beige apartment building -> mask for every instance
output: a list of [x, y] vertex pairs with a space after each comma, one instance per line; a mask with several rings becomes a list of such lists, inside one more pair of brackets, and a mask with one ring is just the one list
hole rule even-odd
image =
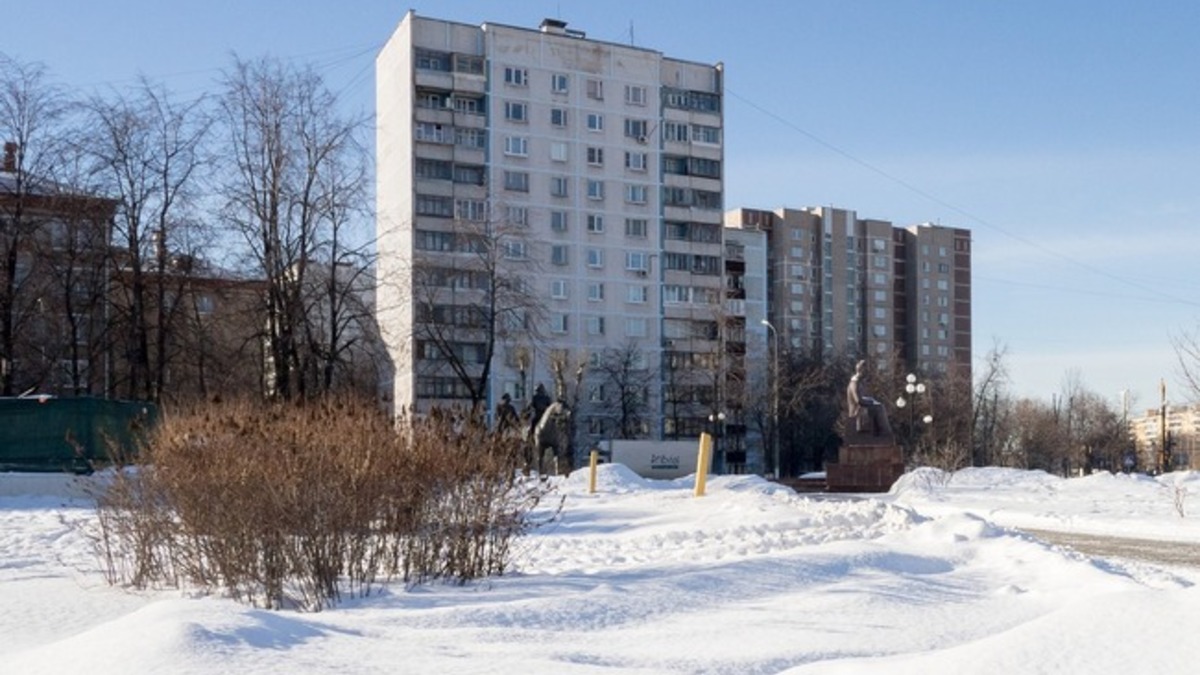
[[[723, 66], [679, 60], [650, 49], [593, 40], [561, 21], [545, 20], [538, 29], [487, 23], [471, 25], [423, 17], [409, 11], [377, 57], [377, 156], [378, 318], [394, 372], [391, 388], [396, 409], [428, 410], [433, 406], [481, 402], [491, 411], [504, 393], [521, 408], [539, 383], [554, 395], [556, 379], [563, 382], [586, 434], [595, 439], [629, 434], [652, 438], [697, 433], [721, 404], [712, 374], [722, 352], [722, 323], [725, 319], [722, 221], [724, 204]], [[620, 403], [631, 395], [644, 410], [631, 419]], [[619, 378], [611, 366], [626, 355]]]
[[971, 284], [970, 231], [927, 224], [898, 229], [886, 221], [859, 218], [853, 210], [817, 207], [798, 209], [735, 209], [726, 214], [727, 229], [762, 231], [767, 238], [767, 317], [787, 349], [866, 358], [887, 365], [896, 356], [910, 372], [934, 375], [953, 373], [969, 379], [971, 370]]
[[[1158, 471], [1178, 469], [1194, 469], [1200, 466], [1200, 404], [1174, 406], [1166, 405], [1159, 408], [1146, 410], [1140, 415], [1128, 419], [1129, 432], [1136, 449], [1135, 471]], [[1169, 444], [1164, 467], [1163, 444], [1164, 432]]]

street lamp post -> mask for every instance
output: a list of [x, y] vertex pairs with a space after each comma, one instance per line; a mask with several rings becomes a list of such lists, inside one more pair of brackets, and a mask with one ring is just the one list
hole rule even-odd
[[714, 473], [725, 473], [724, 459], [719, 446], [720, 430], [726, 418], [725, 412], [716, 412], [709, 415], [710, 426], [713, 445]]
[[[909, 452], [912, 453], [912, 443], [914, 434], [915, 418], [916, 396], [925, 393], [927, 389], [925, 383], [918, 383], [915, 374], [909, 373], [906, 377], [906, 382], [904, 390], [913, 401], [913, 407], [909, 409], [910, 421], [908, 427]], [[908, 400], [902, 395], [896, 399], [896, 406], [901, 409], [905, 408], [908, 404]], [[933, 419], [932, 414], [926, 414], [920, 420], [927, 426], [932, 423]]]
[[781, 476], [780, 466], [779, 439], [779, 371], [778, 362], [779, 354], [778, 331], [768, 320], [764, 319], [760, 322], [767, 327], [773, 338], [772, 361], [772, 449], [773, 457], [774, 477], [777, 481]]

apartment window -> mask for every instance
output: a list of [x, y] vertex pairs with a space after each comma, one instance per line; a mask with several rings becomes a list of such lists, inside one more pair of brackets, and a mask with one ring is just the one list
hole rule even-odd
[[594, 336], [605, 335], [605, 321], [604, 317], [598, 316], [587, 317], [587, 334]]
[[646, 318], [630, 318], [626, 320], [626, 337], [646, 337], [648, 332], [648, 324]]
[[482, 103], [481, 99], [459, 96], [455, 96], [452, 101], [454, 110], [459, 113], [472, 114], [482, 114]]
[[503, 256], [508, 259], [521, 260], [527, 258], [527, 250], [525, 241], [513, 240], [507, 240], [502, 242]]
[[568, 332], [568, 315], [564, 313], [551, 314], [550, 321], [550, 329], [552, 333], [560, 334], [564, 334]]
[[604, 284], [599, 282], [595, 282], [588, 285], [588, 300], [594, 302], [604, 301]]
[[468, 128], [455, 128], [453, 143], [458, 146], [462, 147], [482, 149], [487, 146], [487, 133], [484, 129]]
[[447, 72], [451, 72], [451, 55], [448, 53], [422, 49], [415, 49], [415, 62], [416, 68], [420, 69]]
[[451, 143], [453, 138], [450, 132], [443, 125], [424, 122], [419, 122], [415, 124], [414, 132], [414, 136], [417, 141], [425, 141], [435, 143]]
[[603, 267], [604, 261], [603, 250], [596, 248], [589, 248], [587, 251], [587, 263], [588, 267], [595, 268]]
[[599, 147], [588, 147], [586, 153], [587, 161], [588, 165], [599, 166], [603, 165], [604, 157], [604, 149]]
[[626, 269], [632, 271], [645, 272], [648, 268], [648, 254], [642, 251], [628, 251], [626, 254]]
[[890, 262], [888, 256], [884, 255], [874, 255], [873, 258], [873, 263], [874, 267], [879, 268], [886, 268]]
[[663, 125], [663, 136], [665, 141], [687, 143], [690, 139], [690, 132], [689, 127], [686, 123], [680, 122], [665, 122]]
[[627, 218], [625, 221], [625, 236], [632, 238], [646, 238], [648, 230], [648, 220], [641, 218]]
[[625, 167], [634, 171], [647, 171], [647, 153], [641, 152], [627, 152], [625, 154]]
[[874, 302], [886, 302], [887, 298], [887, 292], [884, 290], [875, 290], [873, 292]]
[[566, 142], [554, 141], [550, 145], [550, 157], [552, 161], [561, 162], [566, 162], [568, 159], [568, 145]]
[[604, 182], [599, 180], [592, 180], [590, 178], [587, 182], [587, 197], [591, 200], [604, 200]]
[[627, 288], [627, 302], [635, 304], [645, 304], [648, 300], [648, 287], [641, 285], [632, 285]]
[[529, 192], [529, 173], [520, 171], [504, 171], [504, 186], [506, 190], [521, 192]]
[[558, 176], [551, 177], [550, 190], [551, 196], [558, 197], [568, 197], [568, 185], [569, 181], [568, 177]]
[[603, 215], [597, 214], [588, 214], [586, 218], [586, 228], [589, 233], [597, 234], [604, 232], [604, 222]]
[[505, 139], [505, 154], [515, 156], [528, 156], [528, 138], [521, 136], [507, 136]]
[[648, 189], [646, 185], [626, 185], [626, 202], [633, 204], [645, 204], [648, 199]]
[[453, 179], [453, 165], [450, 161], [445, 161], [417, 158], [415, 165], [415, 173], [418, 179], [447, 180]]
[[555, 107], [550, 109], [550, 120], [552, 125], [558, 127], [567, 127], [567, 110], [563, 108], [559, 108]]
[[804, 305], [802, 300], [793, 300], [790, 304], [790, 308], [792, 312], [799, 313], [804, 311]]
[[943, 279], [939, 279], [936, 284], [938, 289], [944, 291], [949, 291], [949, 284], [947, 280]]
[[419, 91], [417, 98], [417, 106], [422, 108], [431, 109], [441, 109], [447, 107], [447, 103], [449, 99], [448, 95], [439, 92], [427, 91]]
[[647, 99], [647, 92], [646, 87], [637, 85], [625, 85], [625, 103], [632, 105], [645, 106]]
[[691, 125], [693, 142], [708, 144], [720, 144], [720, 128], [703, 125]]
[[476, 222], [481, 222], [487, 219], [487, 209], [485, 201], [477, 200], [460, 199], [455, 201], [455, 217], [461, 220]]
[[523, 87], [528, 85], [528, 72], [526, 69], [513, 67], [505, 67], [504, 72], [504, 80], [506, 84]]
[[556, 73], [551, 74], [551, 92], [559, 94], [564, 94], [568, 92], [569, 88], [569, 78], [568, 74]]
[[603, 115], [596, 113], [588, 113], [587, 116], [586, 126], [589, 131], [603, 131], [604, 127], [603, 120]]
[[882, 285], [886, 284], [886, 275], [883, 273], [874, 273], [872, 276], [873, 283], [876, 285]]
[[568, 264], [569, 260], [569, 249], [567, 245], [553, 245], [551, 248], [551, 263], [555, 265], [564, 266]]
[[564, 232], [568, 230], [569, 214], [565, 211], [551, 211], [551, 229], [557, 232]]
[[552, 299], [563, 300], [568, 298], [569, 281], [562, 279], [551, 280], [550, 294]]
[[589, 99], [598, 100], [603, 100], [603, 81], [589, 77], [586, 81], [586, 94]]
[[641, 119], [626, 119], [624, 125], [624, 133], [626, 137], [633, 138], [644, 142], [648, 133], [648, 124], [647, 120]]
[[662, 158], [663, 172], [668, 174], [679, 175], [688, 175], [688, 158], [683, 156], [667, 155]]
[[505, 101], [505, 118], [510, 121], [517, 122], [528, 122], [528, 104], [521, 102], [517, 102]]
[[452, 218], [454, 214], [454, 203], [452, 199], [448, 197], [418, 194], [416, 198], [416, 212], [420, 215]]
[[687, 304], [691, 302], [691, 288], [688, 286], [671, 284], [663, 286], [663, 300], [664, 304]]
[[507, 222], [513, 225], [524, 227], [528, 225], [528, 208], [523, 206], [506, 206], [506, 216]]
[[886, 308], [880, 307], [875, 307], [873, 310], [873, 314], [874, 318], [879, 319], [886, 319]]

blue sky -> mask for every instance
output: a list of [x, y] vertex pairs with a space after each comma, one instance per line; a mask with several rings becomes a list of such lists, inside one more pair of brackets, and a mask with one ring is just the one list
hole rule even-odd
[[1200, 251], [1200, 122], [1200, 43], [1193, 34], [1200, 23], [1200, 3], [1075, 2], [841, 1], [784, 0], [702, 4], [680, 0], [416, 1], [274, 1], [49, 0], [7, 3], [0, 50], [25, 61], [43, 61], [61, 83], [84, 89], [125, 86], [140, 72], [184, 94], [204, 92], [235, 52], [243, 56], [272, 55], [314, 63], [353, 109], [371, 110], [374, 54], [410, 7], [420, 14], [475, 24], [488, 21], [535, 28], [544, 16], [563, 19], [592, 38], [649, 47], [678, 58], [726, 64], [727, 207], [832, 206], [902, 226], [926, 221], [972, 229], [974, 251], [974, 334], [977, 359], [997, 342], [1006, 345], [1014, 392], [1048, 400], [1071, 377], [1115, 403], [1129, 389], [1134, 410], [1157, 405], [1159, 379], [1166, 379], [1173, 403], [1194, 397], [1180, 387], [1172, 339], [1200, 327], [1200, 287], [1194, 259]]

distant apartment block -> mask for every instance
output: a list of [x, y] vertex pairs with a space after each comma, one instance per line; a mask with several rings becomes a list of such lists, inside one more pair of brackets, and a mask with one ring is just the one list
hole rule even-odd
[[[583, 365], [577, 414], [585, 433], [596, 440], [620, 434], [653, 437], [697, 434], [720, 407], [721, 388], [712, 375], [724, 355], [721, 326], [725, 318], [723, 67], [674, 59], [654, 50], [593, 40], [561, 21], [545, 20], [538, 30], [491, 23], [471, 25], [421, 17], [409, 11], [377, 58], [377, 180], [378, 317], [394, 372], [394, 407], [419, 411], [483, 398], [489, 411], [506, 392], [522, 407], [537, 383], [553, 389], [556, 366], [573, 374]], [[491, 346], [485, 324], [501, 314], [504, 322]], [[627, 413], [629, 399], [648, 412], [631, 420]], [[624, 374], [613, 376], [613, 362], [627, 353]], [[486, 373], [485, 392], [474, 391], [470, 380]]]
[[[1153, 470], [1194, 469], [1200, 467], [1200, 405], [1167, 406], [1146, 410], [1140, 415], [1128, 419], [1129, 432], [1136, 450], [1134, 470], [1141, 471]], [[1166, 466], [1163, 466], [1163, 442], [1164, 436], [1167, 440]]]
[[971, 278], [970, 231], [963, 229], [924, 224], [900, 229], [885, 221], [858, 218], [853, 210], [819, 207], [815, 208], [766, 210], [743, 208], [726, 213], [726, 228], [763, 232], [767, 240], [766, 280], [768, 291], [766, 314], [787, 349], [869, 358], [882, 364], [898, 358], [907, 370], [933, 375], [953, 373], [969, 379], [971, 366]]

